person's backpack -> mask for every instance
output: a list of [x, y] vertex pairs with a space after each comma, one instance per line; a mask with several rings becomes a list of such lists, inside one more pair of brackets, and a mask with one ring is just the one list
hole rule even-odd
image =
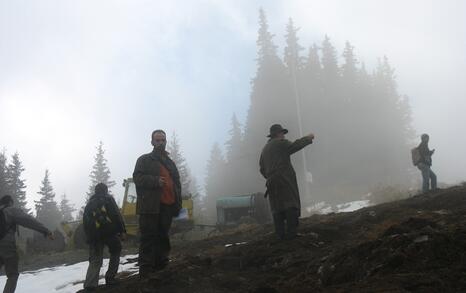
[[412, 162], [414, 166], [416, 166], [420, 163], [421, 159], [421, 154], [419, 148], [420, 147], [416, 147], [411, 150], [411, 152]]
[[108, 212], [107, 198], [103, 197], [93, 197], [86, 206], [84, 212], [83, 217], [83, 221], [86, 234], [89, 242], [95, 241], [100, 239], [104, 239], [115, 234], [116, 232], [116, 228]]

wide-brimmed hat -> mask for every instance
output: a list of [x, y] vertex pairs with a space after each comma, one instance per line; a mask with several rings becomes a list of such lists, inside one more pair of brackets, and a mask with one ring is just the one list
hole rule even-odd
[[288, 134], [288, 130], [283, 128], [280, 124], [275, 124], [270, 127], [269, 135], [266, 137], [273, 137], [280, 133]]

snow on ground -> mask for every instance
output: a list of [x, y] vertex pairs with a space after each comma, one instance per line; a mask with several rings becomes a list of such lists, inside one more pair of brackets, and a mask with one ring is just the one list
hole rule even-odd
[[337, 213], [342, 212], [351, 212], [369, 206], [369, 200], [360, 200], [358, 201], [354, 201], [342, 204], [337, 205]]
[[335, 213], [346, 212], [350, 212], [361, 209], [362, 208], [367, 207], [370, 205], [369, 200], [358, 200], [337, 205], [336, 207], [333, 207], [328, 204], [324, 202], [320, 202], [312, 206], [306, 208], [309, 214], [326, 214], [334, 212]]
[[[49, 293], [54, 292], [71, 293], [83, 289], [83, 284], [88, 265], [88, 261], [66, 266], [64, 265], [50, 268], [46, 268], [35, 271], [29, 271], [21, 273], [19, 279], [16, 293]], [[127, 271], [131, 273], [137, 273], [137, 268], [135, 263], [131, 263], [125, 264], [128, 259], [137, 257], [137, 255], [128, 255], [120, 258], [120, 263], [119, 272], [123, 271]], [[103, 266], [101, 270], [101, 274], [99, 284], [105, 284], [104, 275], [108, 266], [108, 259], [104, 259]], [[6, 276], [0, 276], [0, 289], [1, 291], [6, 281]]]

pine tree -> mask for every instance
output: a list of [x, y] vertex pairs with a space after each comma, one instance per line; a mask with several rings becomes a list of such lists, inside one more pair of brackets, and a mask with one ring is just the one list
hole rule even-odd
[[322, 63], [324, 78], [327, 82], [334, 82], [338, 77], [338, 69], [337, 54], [336, 50], [330, 41], [330, 38], [326, 35], [324, 40], [322, 44]]
[[320, 80], [322, 66], [321, 65], [320, 58], [318, 52], [319, 50], [316, 44], [313, 44], [309, 49], [307, 60], [307, 61], [304, 68], [309, 80], [312, 81], [316, 81]]
[[37, 193], [42, 196], [39, 201], [35, 201], [36, 213], [36, 218], [51, 230], [55, 229], [60, 225], [58, 224], [62, 221], [62, 217], [57, 204], [55, 200], [55, 195], [50, 179], [50, 175], [49, 170], [46, 170], [44, 178], [41, 183], [40, 191]]
[[344, 48], [343, 56], [345, 61], [343, 65], [342, 66], [342, 77], [344, 81], [352, 86], [355, 86], [357, 79], [358, 70], [357, 67], [358, 61], [355, 56], [353, 51], [354, 47], [347, 41], [345, 45], [345, 50]]
[[7, 160], [5, 152], [5, 150], [4, 150], [0, 152], [0, 197], [2, 197], [2, 196], [10, 193], [9, 191], [7, 179], [8, 171], [7, 164]]
[[[252, 81], [252, 89], [250, 99], [250, 106], [245, 125], [245, 132], [240, 164], [243, 166], [236, 172], [240, 172], [244, 179], [241, 185], [236, 185], [232, 192], [236, 193], [243, 192], [252, 193], [257, 191], [263, 189], [263, 183], [260, 175], [257, 171], [257, 157], [259, 152], [265, 141], [265, 136], [270, 126], [275, 123], [280, 123], [288, 126], [291, 132], [296, 130], [295, 121], [296, 108], [294, 103], [290, 103], [288, 98], [293, 97], [293, 92], [289, 82], [289, 77], [286, 67], [277, 55], [276, 51], [276, 47], [273, 42], [273, 36], [269, 31], [267, 20], [264, 12], [260, 9], [259, 18], [259, 26], [257, 43], [258, 47], [257, 68], [256, 74]], [[240, 186], [242, 191], [237, 191]]]
[[285, 37], [286, 41], [286, 46], [284, 50], [284, 62], [290, 72], [295, 72], [292, 74], [295, 74], [304, 67], [304, 58], [299, 54], [304, 48], [300, 46], [298, 42], [300, 40], [297, 36], [297, 31], [300, 29], [295, 27], [292, 20], [290, 17], [288, 24], [286, 28], [286, 33]]
[[73, 217], [72, 213], [77, 210], [76, 209], [69, 201], [67, 198], [66, 194], [63, 194], [60, 203], [60, 211], [63, 221], [70, 222], [68, 221], [73, 221]]
[[231, 128], [229, 132], [230, 136], [230, 139], [225, 143], [226, 147], [226, 161], [230, 163], [234, 161], [239, 159], [241, 155], [241, 148], [243, 136], [241, 128], [241, 125], [237, 118], [235, 114], [234, 113], [231, 119]]
[[215, 143], [211, 151], [210, 158], [207, 165], [207, 176], [205, 181], [206, 201], [205, 201], [207, 212], [207, 217], [213, 222], [216, 218], [216, 202], [217, 198], [224, 195], [223, 181], [225, 178], [223, 173], [225, 169], [225, 161], [218, 143]]
[[19, 154], [16, 152], [12, 157], [12, 162], [8, 165], [7, 172], [7, 182], [9, 187], [9, 191], [15, 202], [15, 205], [23, 210], [24, 212], [29, 213], [31, 209], [27, 208], [26, 190], [25, 180], [21, 178], [23, 171], [25, 170], [19, 158]]
[[258, 48], [258, 63], [259, 65], [271, 58], [274, 59], [278, 56], [276, 51], [277, 47], [273, 42], [272, 38], [273, 40], [274, 35], [270, 33], [266, 16], [264, 10], [260, 7], [259, 14], [259, 22], [260, 26], [258, 34], [257, 44]]
[[174, 132], [170, 141], [167, 147], [170, 157], [173, 161], [177, 167], [179, 173], [183, 196], [188, 196], [191, 192], [190, 188], [191, 178], [186, 160], [182, 154], [177, 134]]
[[89, 197], [93, 195], [95, 187], [98, 183], [102, 183], [106, 184], [108, 188], [110, 193], [111, 188], [117, 183], [110, 179], [111, 173], [109, 168], [107, 165], [107, 159], [103, 156], [105, 155], [105, 151], [103, 147], [103, 142], [101, 141], [97, 147], [97, 152], [94, 158], [94, 164], [92, 168], [91, 172], [89, 176], [91, 180], [91, 183], [88, 190], [86, 202], [88, 201]]

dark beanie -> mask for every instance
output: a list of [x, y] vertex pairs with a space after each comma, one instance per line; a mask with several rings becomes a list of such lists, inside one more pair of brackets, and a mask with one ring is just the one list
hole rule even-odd
[[100, 183], [95, 186], [95, 194], [102, 195], [104, 195], [108, 194], [108, 189], [107, 185], [103, 184], [105, 183]]

